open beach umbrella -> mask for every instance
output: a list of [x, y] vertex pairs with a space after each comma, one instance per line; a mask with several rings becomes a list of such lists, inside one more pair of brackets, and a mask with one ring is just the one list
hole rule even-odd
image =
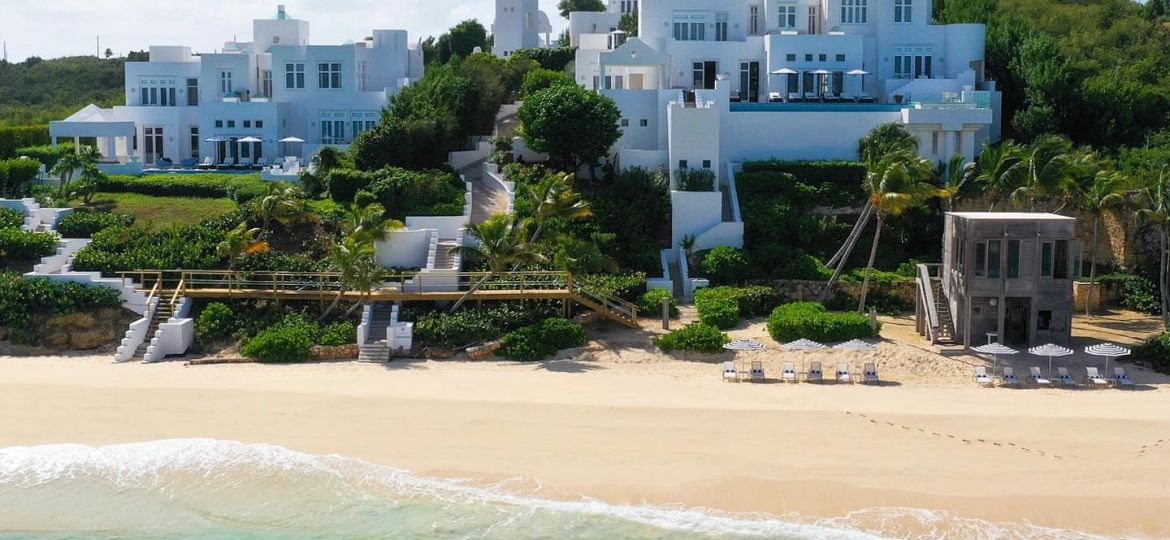
[[731, 351], [752, 350], [761, 350], [765, 348], [764, 345], [749, 339], [741, 339], [724, 344], [723, 348]]
[[[257, 143], [263, 142], [263, 140], [259, 138], [251, 136], [247, 136], [236, 140], [236, 143], [239, 145]], [[242, 146], [239, 147], [242, 149]], [[239, 153], [242, 154], [242, 151]]]
[[862, 91], [864, 91], [864, 76], [871, 74], [863, 69], [858, 68], [846, 72], [847, 75], [853, 76], [857, 76], [861, 77], [860, 82]]
[[222, 137], [215, 136], [215, 137], [206, 138], [204, 142], [215, 143], [215, 147], [216, 163], [220, 163], [222, 161], [219, 150], [219, 143], [224, 142], [228, 142], [229, 139]]
[[827, 348], [825, 345], [808, 339], [802, 339], [783, 344], [782, 347], [791, 350], [814, 350]]
[[1132, 352], [1129, 349], [1109, 342], [1091, 346], [1085, 348], [1085, 352], [1091, 355], [1098, 356], [1102, 356], [1106, 358], [1106, 362], [1105, 371], [1108, 372], [1109, 368], [1109, 363], [1112, 358], [1126, 356]]
[[1005, 355], [1013, 355], [1018, 353], [1018, 351], [1009, 347], [1003, 345], [999, 343], [992, 343], [974, 348], [972, 350], [978, 353], [985, 354], [989, 354], [993, 355], [994, 368], [998, 369], [998, 356], [1002, 354]]
[[840, 350], [863, 351], [869, 351], [877, 349], [879, 345], [857, 339], [838, 344], [832, 348]]
[[[289, 136], [279, 140], [278, 142], [282, 143], [282, 145], [286, 145], [290, 143], [300, 144], [306, 142], [305, 140], [298, 137], [293, 136]], [[282, 153], [287, 155], [287, 146], [282, 146]]]
[[1049, 363], [1048, 370], [1048, 374], [1051, 378], [1052, 366], [1052, 361], [1053, 357], [1059, 357], [1068, 356], [1074, 354], [1074, 350], [1064, 347], [1052, 343], [1031, 348], [1028, 352], [1033, 355], [1048, 357]]
[[771, 74], [778, 75], [785, 75], [786, 77], [785, 91], [783, 95], [787, 96], [788, 92], [788, 88], [790, 88], [790, 78], [794, 75], [799, 74], [796, 70], [789, 68], [785, 67], [772, 71]]

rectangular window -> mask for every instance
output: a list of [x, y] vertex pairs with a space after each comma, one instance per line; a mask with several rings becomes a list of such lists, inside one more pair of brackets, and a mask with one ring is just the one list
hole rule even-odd
[[1053, 244], [1050, 242], [1046, 242], [1042, 244], [1041, 255], [1041, 277], [1049, 278], [1053, 277]]
[[341, 63], [319, 63], [318, 69], [319, 73], [319, 88], [324, 89], [341, 89]]
[[912, 22], [912, 0], [894, 0], [894, 22], [899, 23], [908, 23]]
[[629, 120], [625, 118], [621, 118], [620, 123], [621, 127], [629, 127]]
[[987, 243], [987, 277], [991, 279], [999, 279], [1001, 276], [1001, 252], [1002, 242], [998, 240], [994, 240]]
[[796, 29], [796, 5], [787, 4], [779, 6], [778, 11], [779, 13], [778, 24], [781, 29]]
[[728, 12], [717, 12], [715, 15], [715, 41], [728, 41]]
[[236, 121], [234, 120], [228, 120], [227, 123], [227, 127], [230, 128], [235, 128], [236, 126]]
[[286, 89], [305, 89], [305, 65], [302, 63], [286, 63]]
[[1007, 256], [1007, 279], [1018, 279], [1020, 276], [1020, 254], [1021, 244], [1019, 240], [1009, 240], [1007, 244], [1008, 249]]
[[705, 41], [706, 18], [703, 12], [675, 11], [673, 18], [674, 26], [673, 25], [674, 40], [685, 41]]
[[271, 97], [272, 93], [272, 70], [261, 70], [261, 92], [264, 97]]
[[817, 15], [817, 6], [810, 6], [808, 9], [808, 34], [817, 34], [817, 22], [819, 18]]
[[895, 69], [895, 78], [908, 79], [931, 78], [933, 73], [933, 56], [932, 47], [923, 47], [905, 46], [903, 47], [895, 47], [894, 65]]
[[262, 120], [256, 120], [254, 123], [255, 127], [258, 128], [262, 128], [264, 127], [263, 122]]
[[749, 34], [754, 35], [758, 35], [760, 32], [760, 22], [759, 15], [760, 5], [751, 5], [749, 8]]
[[710, 169], [712, 164], [711, 160], [704, 160], [703, 163], [703, 168], [708, 169]]
[[976, 254], [974, 274], [977, 277], [981, 277], [985, 276], [985, 270], [987, 258], [987, 244], [983, 242], [976, 243]]
[[1065, 240], [1057, 240], [1055, 243], [1054, 255], [1053, 274], [1053, 279], [1068, 279], [1070, 266], [1069, 261], [1069, 241]]
[[825, 54], [819, 54], [818, 57], [818, 61], [821, 62], [826, 62], [827, 60], [827, 55]]
[[219, 79], [220, 83], [219, 88], [221, 96], [228, 96], [233, 93], [232, 74], [231, 70], [221, 70], [219, 73]]
[[805, 54], [804, 57], [806, 62], [812, 62], [814, 57], [814, 55], [810, 53], [809, 54]]
[[189, 131], [190, 159], [198, 159], [200, 156], [200, 147], [199, 128], [196, 126], [190, 126]]
[[223, 120], [215, 120], [215, 122], [214, 124], [216, 128], [223, 128], [224, 123]]
[[867, 10], [868, 0], [842, 0], [841, 6], [841, 22], [845, 24], [867, 24]]
[[1051, 330], [1052, 311], [1048, 310], [1042, 310], [1037, 312], [1037, 330]]
[[648, 119], [641, 119], [640, 122], [640, 127], [648, 127]]
[[797, 55], [793, 53], [789, 53], [787, 54], [786, 55], [786, 61], [792, 62], [796, 62]]
[[680, 160], [679, 163], [679, 169], [688, 169], [688, 161], [686, 160]]
[[845, 62], [846, 60], [846, 55], [844, 54], [836, 54], [835, 57], [835, 61], [838, 62]]
[[244, 120], [243, 123], [243, 127], [246, 128], [251, 128], [252, 126], [252, 121], [248, 120]]
[[187, 89], [187, 106], [199, 106], [198, 78], [188, 78], [186, 83]]

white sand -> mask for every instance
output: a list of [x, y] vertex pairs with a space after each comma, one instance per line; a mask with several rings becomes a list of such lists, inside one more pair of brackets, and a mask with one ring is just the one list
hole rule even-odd
[[[829, 517], [871, 507], [906, 507], [948, 510], [973, 518], [1037, 524], [1107, 534], [1170, 536], [1170, 385], [1165, 377], [1138, 371], [1139, 390], [982, 389], [969, 382], [973, 357], [944, 358], [912, 345], [886, 344], [874, 355], [887, 386], [721, 383], [719, 361], [727, 357], [666, 357], [653, 351], [643, 334], [614, 329], [585, 350], [566, 353], [566, 359], [534, 366], [500, 362], [397, 362], [388, 366], [355, 363], [270, 366], [252, 364], [184, 367], [181, 363], [113, 365], [109, 357], [0, 358], [0, 447], [66, 442], [97, 445], [174, 438], [201, 437], [277, 444], [309, 453], [336, 453], [432, 475], [494, 480], [519, 476], [542, 483], [544, 497], [572, 497], [582, 493], [618, 503], [676, 503], [725, 509]], [[785, 359], [821, 358], [830, 367], [840, 358], [834, 353], [792, 353], [773, 350], [742, 356], [764, 360], [772, 377]], [[1104, 319], [1094, 332], [1117, 332], [1132, 342], [1132, 324]], [[886, 327], [887, 336], [903, 337], [914, 329], [904, 320]], [[734, 332], [735, 337], [764, 335], [760, 324]]]

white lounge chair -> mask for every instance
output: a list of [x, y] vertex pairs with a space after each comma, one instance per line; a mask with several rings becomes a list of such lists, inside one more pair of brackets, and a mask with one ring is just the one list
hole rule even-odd
[[797, 374], [795, 370], [795, 364], [792, 362], [785, 362], [783, 367], [782, 380], [785, 382], [797, 382]]
[[252, 158], [241, 158], [238, 163], [238, 167], [243, 168], [250, 168], [252, 165]]
[[1039, 367], [1030, 367], [1030, 379], [1032, 383], [1038, 386], [1042, 385], [1047, 386], [1051, 386], [1052, 381], [1043, 375]]
[[1122, 386], [1135, 386], [1134, 382], [1125, 372], [1124, 368], [1119, 366], [1114, 368], [1114, 376], [1113, 380], [1114, 384]]
[[765, 382], [766, 379], [762, 363], [761, 361], [753, 361], [751, 364], [750, 374], [750, 378], [752, 382]]
[[768, 97], [769, 101], [774, 103], [783, 101], [781, 95], [779, 92], [769, 92]]
[[849, 366], [849, 364], [844, 362], [840, 362], [837, 364], [836, 377], [836, 381], [839, 383], [852, 383], [853, 381]]
[[871, 103], [875, 101], [875, 99], [867, 93], [862, 92], [858, 96], [858, 102], [863, 103]]
[[876, 384], [881, 383], [877, 373], [875, 363], [865, 363], [863, 366], [863, 382]]
[[1020, 379], [1016, 376], [1014, 372], [1014, 368], [1010, 367], [1004, 367], [1002, 376], [1003, 384], [1007, 385], [1011, 385], [1020, 386]]
[[214, 159], [210, 156], [206, 156], [203, 160], [198, 166], [199, 169], [209, 169], [214, 167]]
[[974, 370], [974, 377], [978, 384], [985, 386], [994, 386], [994, 383], [991, 377], [989, 376], [985, 367], [975, 367]]
[[1063, 385], [1068, 386], [1078, 386], [1078, 384], [1074, 378], [1070, 375], [1066, 367], [1058, 367], [1058, 379]]
[[808, 102], [817, 102], [821, 101], [821, 96], [814, 92], [804, 92], [804, 100]]
[[823, 382], [824, 378], [821, 362], [810, 362], [809, 369], [806, 375], [806, 381], [811, 382]]
[[1100, 375], [1098, 367], [1087, 367], [1085, 379], [1086, 384], [1091, 383], [1097, 386], [1103, 386], [1108, 384], [1108, 381]]
[[738, 372], [734, 361], [728, 361], [723, 363], [723, 382], [738, 382], [739, 380]]
[[799, 102], [803, 101], [803, 97], [801, 93], [791, 92], [788, 95], [787, 100], [790, 102]]
[[266, 157], [261, 157], [256, 160], [255, 165], [262, 168], [267, 167], [269, 164], [269, 159]]
[[225, 158], [223, 162], [217, 165], [217, 168], [228, 169], [232, 168], [235, 164], [235, 158]]

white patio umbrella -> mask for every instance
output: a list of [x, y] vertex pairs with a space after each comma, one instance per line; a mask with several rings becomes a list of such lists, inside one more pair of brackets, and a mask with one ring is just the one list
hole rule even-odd
[[857, 76], [861, 77], [860, 82], [862, 91], [864, 91], [864, 76], [871, 74], [863, 69], [858, 68], [846, 72], [847, 75], [853, 76]]
[[1049, 362], [1048, 369], [1048, 375], [1051, 377], [1053, 357], [1060, 357], [1074, 355], [1074, 350], [1051, 343], [1045, 345], [1034, 347], [1028, 350], [1029, 354], [1048, 357]]
[[1109, 363], [1112, 358], [1126, 356], [1132, 352], [1129, 349], [1109, 342], [1091, 346], [1085, 348], [1085, 352], [1091, 355], [1098, 356], [1102, 356], [1106, 358], [1106, 362], [1105, 371], [1108, 372], [1109, 368]]
[[787, 99], [788, 90], [791, 86], [791, 81], [790, 77], [799, 73], [795, 70], [790, 68], [784, 67], [770, 72], [771, 74], [778, 75], [785, 75], [786, 77], [785, 91], [784, 91], [783, 95]]
[[838, 344], [833, 347], [833, 349], [855, 351], [871, 351], [878, 348], [877, 344], [856, 339], [850, 341]]
[[782, 347], [791, 350], [814, 350], [827, 348], [825, 345], [808, 339], [802, 339], [783, 344]]
[[754, 350], [763, 350], [765, 347], [761, 344], [752, 340], [746, 339], [741, 339], [724, 344], [723, 348], [731, 351]]
[[989, 354], [993, 355], [994, 369], [998, 369], [998, 355], [1013, 355], [1018, 353], [1019, 351], [1003, 345], [999, 343], [991, 343], [989, 344], [973, 348], [972, 350], [978, 353], [985, 354]]
[[307, 142], [305, 140], [298, 137], [292, 136], [291, 136], [280, 139], [278, 142], [282, 143], [282, 153], [287, 156], [287, 144], [294, 143], [298, 144]]
[[219, 151], [219, 143], [224, 142], [228, 142], [229, 139], [222, 137], [215, 136], [205, 139], [205, 142], [215, 143], [216, 164], [222, 162]]
[[[259, 138], [251, 136], [247, 136], [236, 140], [236, 143], [239, 145], [257, 143], [263, 142], [263, 140]], [[241, 151], [238, 153], [242, 154], [242, 146], [240, 146]]]

